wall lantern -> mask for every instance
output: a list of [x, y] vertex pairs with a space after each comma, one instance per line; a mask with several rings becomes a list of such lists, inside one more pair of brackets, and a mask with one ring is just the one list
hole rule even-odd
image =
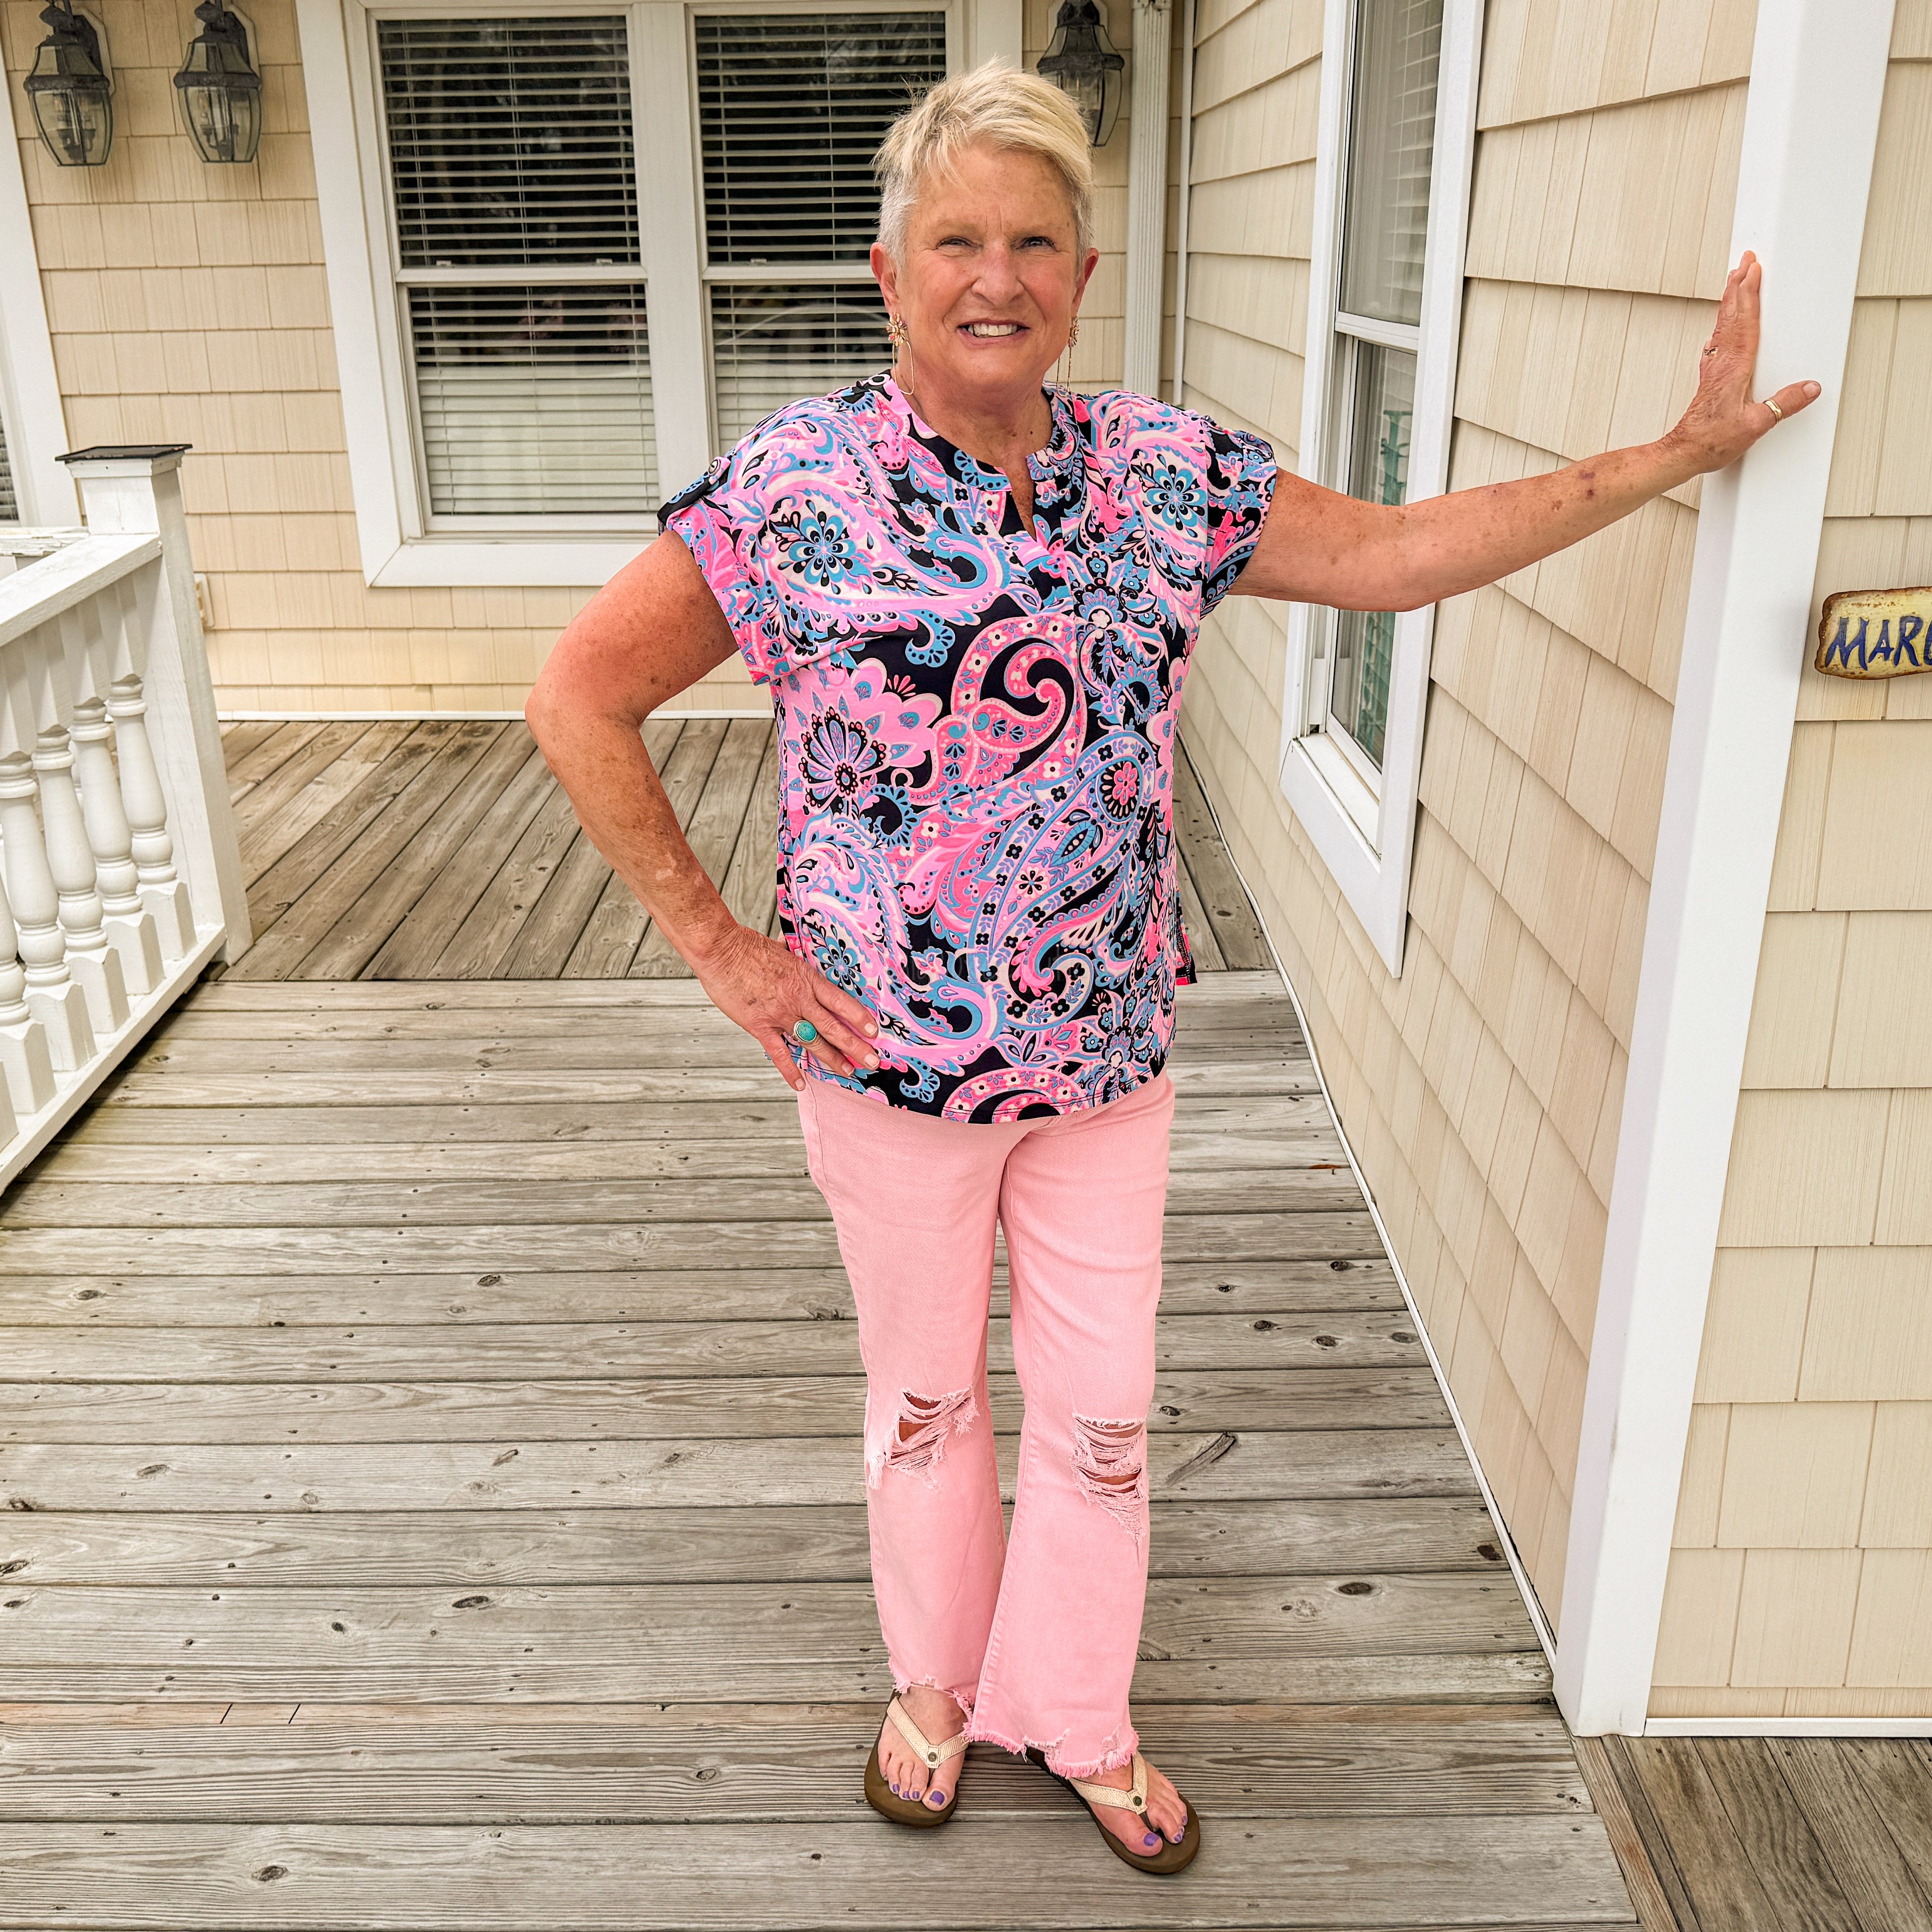
[[74, 12], [69, 0], [56, 0], [41, 12], [41, 20], [51, 31], [37, 50], [34, 67], [23, 81], [41, 141], [62, 166], [99, 166], [106, 162], [111, 147], [113, 130], [111, 86], [98, 34], [92, 21]]
[[1061, 0], [1051, 43], [1037, 64], [1040, 74], [1068, 94], [1087, 125], [1090, 146], [1103, 147], [1112, 136], [1120, 106], [1125, 58], [1111, 45], [1096, 0]]
[[262, 80], [250, 64], [247, 29], [243, 22], [218, 0], [206, 0], [194, 10], [204, 28], [188, 48], [183, 67], [173, 77], [185, 124], [205, 162], [244, 164], [255, 160], [262, 129]]

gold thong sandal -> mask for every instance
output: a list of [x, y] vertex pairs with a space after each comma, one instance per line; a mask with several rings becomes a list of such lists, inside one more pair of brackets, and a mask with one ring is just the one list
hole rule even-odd
[[[891, 1821], [916, 1828], [932, 1828], [948, 1822], [958, 1807], [957, 1786], [946, 1806], [935, 1810], [922, 1799], [904, 1798], [896, 1794], [884, 1778], [876, 1742], [867, 1756], [864, 1795], [872, 1808]], [[886, 1717], [932, 1772], [968, 1748], [964, 1730], [936, 1745], [926, 1737], [895, 1695], [888, 1704]]]
[[1160, 1851], [1144, 1855], [1132, 1850], [1101, 1821], [1094, 1808], [1100, 1806], [1130, 1809], [1140, 1817], [1148, 1832], [1154, 1829], [1146, 1820], [1148, 1768], [1144, 1760], [1137, 1750], [1132, 1757], [1131, 1787], [1123, 1790], [1059, 1774], [1047, 1765], [1043, 1751], [1028, 1750], [1027, 1756], [1088, 1804], [1101, 1835], [1115, 1856], [1136, 1870], [1154, 1875], [1172, 1875], [1191, 1864], [1199, 1850], [1202, 1838], [1200, 1820], [1191, 1802], [1184, 1798], [1186, 1819], [1181, 1840], [1176, 1844], [1163, 1838]]

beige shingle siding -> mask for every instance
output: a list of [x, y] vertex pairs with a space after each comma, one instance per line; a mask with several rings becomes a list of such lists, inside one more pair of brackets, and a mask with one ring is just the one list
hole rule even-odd
[[[1932, 1709], [1932, 1018], [1918, 998], [1932, 938], [1932, 678], [1859, 684], [1806, 673], [1801, 693], [1678, 1524], [1653, 1710], [1668, 1715], [1922, 1716]], [[1816, 591], [1932, 581], [1932, 467], [1928, 465], [1932, 214], [1922, 157], [1932, 124], [1932, 5], [1910, 0], [1898, 12]]]
[[[1558, 1618], [1569, 1506], [1696, 521], [1694, 487], [1562, 556], [1442, 608], [1436, 632], [1404, 974], [1392, 980], [1280, 797], [1275, 776], [1286, 646], [1280, 612], [1237, 601], [1210, 627], [1190, 691], [1190, 727], [1228, 832], [1298, 988], [1348, 1124], [1490, 1479], [1546, 1610]], [[1752, 16], [1748, 6], [1579, 8], [1546, 0], [1498, 0], [1487, 22], [1451, 479], [1455, 488], [1542, 472], [1602, 448], [1658, 434], [1688, 398], [1724, 269]], [[1196, 87], [1210, 68], [1253, 77], [1219, 112], [1245, 115], [1237, 135], [1196, 140], [1196, 247], [1259, 260], [1196, 262], [1190, 286], [1189, 400], [1270, 431], [1288, 461], [1298, 434], [1321, 10], [1307, 4], [1279, 16], [1274, 45], [1223, 60], [1204, 44]], [[1212, 172], [1224, 152], [1239, 193]]]

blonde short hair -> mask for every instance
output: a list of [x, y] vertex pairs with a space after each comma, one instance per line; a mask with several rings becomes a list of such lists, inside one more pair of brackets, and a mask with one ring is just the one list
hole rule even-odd
[[978, 144], [1038, 155], [1054, 168], [1065, 188], [1073, 220], [1078, 251], [1083, 259], [1090, 244], [1094, 182], [1085, 124], [1066, 94], [1036, 76], [992, 62], [937, 84], [891, 125], [874, 159], [880, 199], [878, 242], [895, 262], [902, 262], [909, 220], [921, 184], [931, 170], [948, 168], [962, 149]]

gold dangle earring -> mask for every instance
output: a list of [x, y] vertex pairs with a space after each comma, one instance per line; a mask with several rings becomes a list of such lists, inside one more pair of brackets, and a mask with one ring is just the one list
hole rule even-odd
[[886, 333], [893, 347], [894, 358], [892, 374], [903, 394], [907, 392], [907, 386], [899, 371], [899, 359], [909, 345], [909, 332], [902, 317], [894, 312], [889, 314]]
[[1071, 380], [1071, 353], [1078, 339], [1079, 324], [1077, 312], [1070, 320], [1067, 338], [1059, 364], [1056, 380], [1057, 386], [1064, 388]]

